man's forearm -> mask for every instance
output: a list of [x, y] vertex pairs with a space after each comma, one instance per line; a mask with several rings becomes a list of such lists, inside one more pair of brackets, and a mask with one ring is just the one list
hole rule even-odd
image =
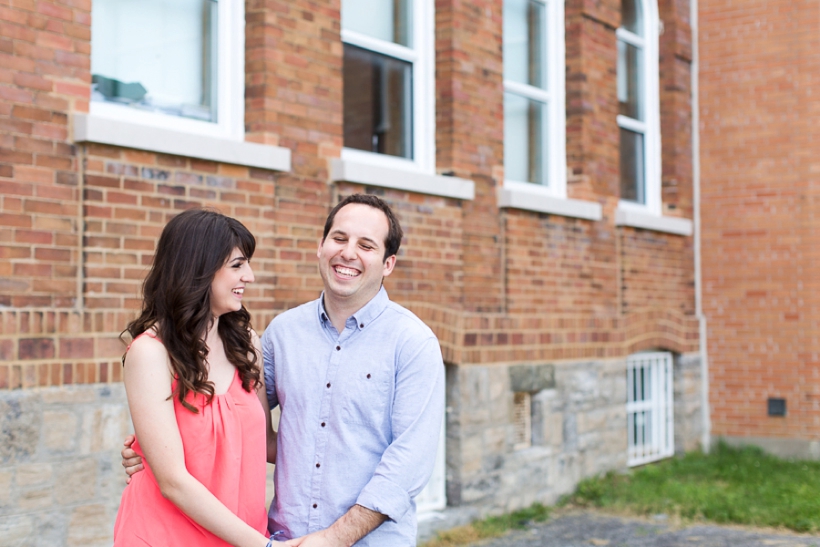
[[359, 505], [355, 505], [327, 529], [327, 535], [334, 545], [349, 547], [374, 530], [386, 520], [387, 516]]

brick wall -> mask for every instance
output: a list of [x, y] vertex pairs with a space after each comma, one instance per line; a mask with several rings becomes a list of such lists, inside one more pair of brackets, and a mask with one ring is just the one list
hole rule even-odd
[[[691, 245], [689, 239], [612, 226], [618, 184], [614, 30], [619, 24], [619, 2], [570, 2], [566, 5], [569, 196], [597, 201], [604, 206], [604, 221], [596, 222], [497, 208], [495, 193], [503, 178], [503, 96], [501, 56], [501, 1], [478, 3], [437, 2], [437, 170], [470, 178], [476, 183], [476, 200], [464, 201], [346, 184], [329, 185], [327, 162], [341, 153], [341, 51], [338, 1], [301, 5], [259, 1], [246, 4], [246, 139], [291, 148], [293, 169], [284, 173], [94, 144], [73, 145], [70, 138], [71, 114], [89, 109], [89, 2], [18, 4], [2, 8], [4, 74], [0, 119], [3, 129], [0, 252], [4, 257], [0, 297], [7, 310], [0, 346], [5, 358], [0, 379], [6, 387], [37, 384], [22, 364], [66, 370], [87, 364], [98, 371], [88, 378], [118, 380], [112, 366], [122, 351], [115, 338], [139, 303], [139, 289], [161, 227], [175, 212], [193, 205], [214, 206], [241, 219], [260, 238], [253, 264], [258, 278], [247, 298], [259, 329], [276, 313], [316, 296], [321, 286], [313, 260], [324, 216], [339, 197], [354, 191], [378, 192], [394, 206], [407, 229], [398, 269], [386, 283], [394, 298], [410, 305], [436, 305], [461, 313], [457, 322], [469, 321], [472, 313], [506, 314], [515, 325], [537, 313], [548, 324], [566, 319], [601, 320], [610, 327], [590, 327], [578, 332], [595, 354], [623, 354], [635, 345], [624, 329], [657, 310], [679, 315], [686, 326], [693, 307]], [[675, 84], [688, 80], [688, 12], [672, 1], [660, 4], [670, 30], [661, 41], [664, 144], [664, 199], [671, 214], [687, 214], [691, 206], [687, 86]], [[558, 336], [526, 341], [533, 355], [587, 355], [557, 348]], [[37, 338], [28, 336], [30, 313], [74, 317], [74, 328], [65, 320], [37, 326]], [[36, 373], [35, 378], [51, 378], [42, 385], [68, 383], [87, 374]], [[454, 356], [471, 351], [472, 343], [456, 335]], [[513, 328], [490, 343], [501, 347], [521, 333]], [[674, 336], [659, 347], [680, 347]], [[652, 320], [637, 329], [657, 330]], [[492, 357], [473, 354], [467, 363]], [[114, 320], [96, 322], [99, 313]], [[441, 325], [443, 339], [452, 326]]]
[[[704, 310], [708, 318], [713, 434], [724, 436], [815, 441], [820, 437], [820, 298], [818, 268], [820, 193], [818, 183], [817, 141], [820, 133], [816, 123], [820, 100], [814, 91], [820, 75], [820, 60], [815, 53], [820, 45], [820, 15], [814, 2], [745, 2], [740, 10], [734, 2], [706, 0], [700, 2], [701, 126]], [[768, 397], [787, 399], [786, 418], [767, 417]]]

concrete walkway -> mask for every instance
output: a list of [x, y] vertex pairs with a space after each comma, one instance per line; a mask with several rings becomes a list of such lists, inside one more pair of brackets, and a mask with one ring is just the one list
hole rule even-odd
[[642, 519], [618, 517], [593, 511], [579, 510], [559, 510], [548, 522], [534, 525], [527, 530], [513, 532], [503, 537], [474, 544], [483, 547], [589, 547], [593, 546], [624, 547], [820, 547], [820, 536], [801, 535], [777, 530], [765, 530], [734, 526], [720, 526], [708, 524], [674, 525], [662, 519]]

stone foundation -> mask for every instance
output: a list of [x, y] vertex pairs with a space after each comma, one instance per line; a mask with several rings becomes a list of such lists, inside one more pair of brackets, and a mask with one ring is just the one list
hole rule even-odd
[[47, 545], [77, 547], [102, 547], [111, 545], [113, 524], [125, 479], [120, 462], [119, 452], [123, 438], [131, 430], [124, 389], [121, 384], [107, 384], [21, 390], [0, 392], [0, 545], [19, 547]]
[[[492, 365], [448, 366], [447, 419], [447, 482], [448, 504], [452, 506], [474, 506], [482, 513], [496, 513], [525, 507], [537, 501], [550, 505], [573, 490], [581, 479], [611, 470], [623, 471], [627, 469], [626, 360], [610, 360], [534, 365], [524, 365], [531, 370], [522, 374], [522, 365]], [[699, 357], [695, 354], [677, 358], [674, 371], [676, 447], [688, 450], [698, 447], [701, 431], [700, 378]], [[530, 392], [532, 399], [532, 441], [529, 447], [516, 448], [514, 443], [513, 394], [517, 391]], [[529, 385], [522, 376], [536, 379]]]
[[[562, 495], [572, 492], [581, 479], [611, 470], [626, 470], [626, 360], [609, 360], [527, 365], [476, 365], [447, 367], [447, 483], [448, 506], [462, 508], [474, 516], [513, 510], [539, 502], [551, 505]], [[132, 431], [122, 384], [95, 384], [0, 392], [0, 547], [32, 547], [44, 544], [73, 547], [110, 546], [114, 521], [125, 479], [118, 456], [123, 438]], [[677, 451], [697, 448], [701, 433], [700, 374], [699, 356], [690, 354], [675, 358], [674, 376], [675, 440]], [[516, 448], [513, 396], [515, 392], [531, 393], [531, 446]], [[272, 481], [268, 473], [268, 501], [272, 495]]]

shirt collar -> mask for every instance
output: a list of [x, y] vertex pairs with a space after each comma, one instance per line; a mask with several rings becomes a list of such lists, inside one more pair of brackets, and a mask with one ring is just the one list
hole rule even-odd
[[[366, 328], [372, 321], [382, 313], [389, 303], [389, 298], [383, 285], [377, 294], [364, 306], [350, 317], [347, 321], [354, 320], [359, 330]], [[324, 290], [318, 301], [318, 313], [320, 321], [324, 323], [329, 321], [329, 317], [324, 307]]]

